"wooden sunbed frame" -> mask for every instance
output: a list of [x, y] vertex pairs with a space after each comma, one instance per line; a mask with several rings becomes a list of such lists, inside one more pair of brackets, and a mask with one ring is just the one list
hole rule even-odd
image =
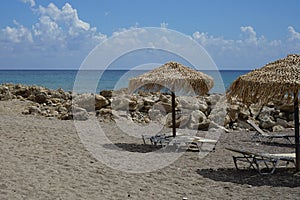
[[[276, 168], [278, 165], [279, 161], [283, 161], [286, 162], [286, 166], [291, 162], [295, 164], [295, 157], [296, 159], [295, 153], [281, 154], [258, 153], [254, 153], [249, 151], [241, 150], [230, 148], [225, 148], [228, 150], [232, 151], [236, 153], [243, 154], [240, 156], [233, 156], [233, 160], [236, 168], [238, 171], [239, 169], [237, 161], [249, 163], [248, 164], [250, 165], [247, 167], [257, 170], [259, 174], [263, 175], [272, 174], [275, 172]], [[264, 164], [264, 167], [260, 167], [262, 166], [259, 164]]]

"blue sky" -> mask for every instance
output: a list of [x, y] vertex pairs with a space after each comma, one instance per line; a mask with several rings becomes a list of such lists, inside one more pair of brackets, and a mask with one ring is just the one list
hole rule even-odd
[[189, 0], [185, 1], [167, 0], [162, 1], [154, 0], [150, 1], [142, 0], [49, 0], [1, 0], [0, 5], [0, 69], [74, 69], [78, 68], [86, 56], [96, 45], [119, 32], [137, 27], [166, 27], [173, 30], [178, 31], [191, 37], [205, 48], [220, 69], [252, 69], [260, 67], [269, 62], [284, 57], [290, 53], [300, 53], [300, 0], [253, 0], [249, 1], [231, 0]]

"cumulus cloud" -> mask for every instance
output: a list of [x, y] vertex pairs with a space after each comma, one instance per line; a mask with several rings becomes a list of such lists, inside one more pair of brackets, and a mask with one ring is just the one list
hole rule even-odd
[[[13, 56], [16, 56], [15, 52], [19, 53], [18, 59], [22, 60], [21, 57], [26, 55], [33, 58], [27, 58], [28, 60], [32, 60], [37, 57], [43, 58], [47, 55], [57, 59], [57, 62], [68, 63], [68, 61], [63, 61], [63, 59], [77, 60], [78, 61], [83, 60], [84, 58], [97, 44], [106, 39], [106, 35], [99, 32], [96, 27], [92, 27], [90, 24], [79, 18], [78, 12], [67, 2], [62, 8], [58, 8], [54, 3], [50, 3], [47, 7], [39, 6], [31, 9], [38, 17], [38, 21], [30, 27], [26, 27], [14, 21], [14, 26], [8, 26], [0, 30], [0, 51], [1, 57], [12, 60], [15, 59], [9, 59]], [[29, 3], [32, 7], [36, 5], [34, 0], [21, 0], [25, 3]], [[58, 61], [60, 57], [62, 61]]]
[[235, 40], [229, 39], [225, 39], [222, 37], [217, 37], [213, 36], [208, 33], [204, 32], [195, 32], [192, 37], [201, 45], [205, 48], [215, 61], [219, 67], [224, 68], [256, 68], [261, 66], [271, 61], [285, 56], [290, 53], [300, 53], [300, 43], [291, 42], [291, 41], [300, 40], [300, 34], [292, 27], [287, 28], [290, 34], [287, 40], [269, 40], [262, 35], [258, 35], [253, 27], [249, 26], [241, 26], [240, 29], [240, 38]]
[[30, 4], [31, 7], [34, 7], [36, 5], [35, 0], [20, 0], [24, 3], [26, 3]]
[[[94, 27], [79, 17], [78, 11], [67, 2], [63, 7], [59, 8], [53, 2], [46, 6], [36, 5], [35, 0], [20, 0], [30, 5], [32, 10], [38, 17], [37, 22], [31, 26], [27, 27], [15, 21], [13, 26], [8, 26], [0, 30], [0, 60], [8, 59], [14, 61], [16, 57], [20, 60], [23, 55], [30, 56], [31, 61], [39, 57], [51, 57], [57, 60], [56, 63], [64, 63], [68, 64], [68, 58], [73, 61], [77, 60], [79, 62], [98, 44], [108, 38]], [[254, 27], [250, 26], [242, 26], [239, 30], [239, 38], [235, 39], [225, 38], [221, 36], [214, 36], [207, 32], [198, 31], [193, 33], [191, 37], [204, 47], [215, 61], [220, 68], [248, 68], [259, 67], [271, 61], [285, 56], [289, 53], [300, 53], [300, 33], [291, 26], [287, 28], [288, 38], [279, 40], [269, 40], [264, 36], [256, 32]], [[130, 41], [133, 46], [142, 42], [129, 36]], [[127, 29], [121, 29], [112, 34], [112, 36], [119, 36]], [[168, 43], [168, 38], [162, 38], [156, 41], [163, 44]], [[120, 45], [129, 38], [125, 37], [115, 41]], [[143, 27], [132, 33], [139, 35], [143, 34]], [[168, 25], [166, 22], [162, 22], [159, 27], [167, 29]], [[154, 47], [158, 44], [154, 42], [148, 46]], [[126, 30], [131, 30], [139, 25], [137, 23], [135, 27], [130, 27]], [[49, 60], [49, 65], [55, 61]]]
[[300, 40], [300, 33], [295, 30], [291, 25], [290, 27], [289, 25], [288, 30], [290, 34], [290, 36], [289, 40]]
[[[22, 25], [15, 23], [15, 27], [9, 27], [9, 26], [2, 30], [2, 39], [8, 40], [13, 43], [28, 41], [32, 42], [34, 47], [36, 45], [46, 50], [50, 46], [56, 46], [56, 48], [69, 48], [73, 49], [75, 48], [80, 49], [80, 47], [84, 46], [89, 49], [93, 48], [95, 43], [103, 41], [106, 37], [106, 36], [97, 31], [96, 27], [91, 27], [89, 23], [85, 22], [79, 18], [77, 10], [73, 8], [68, 2], [60, 9], [54, 3], [50, 3], [47, 7], [38, 6], [38, 8], [33, 10], [39, 17], [38, 22], [30, 27], [32, 28], [27, 28]], [[29, 2], [35, 5], [33, 1], [23, 0], [23, 2]]]
[[27, 42], [32, 43], [33, 41], [32, 35], [30, 30], [25, 27], [24, 26], [19, 24], [18, 22], [14, 21], [14, 25], [15, 23], [16, 27], [11, 27], [7, 26], [7, 27], [1, 30], [2, 34], [2, 38], [1, 39], [7, 42], [18, 43]]

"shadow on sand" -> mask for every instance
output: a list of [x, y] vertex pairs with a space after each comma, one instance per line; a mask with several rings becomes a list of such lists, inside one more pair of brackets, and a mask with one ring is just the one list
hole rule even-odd
[[199, 152], [199, 150], [198, 149], [188, 148], [190, 149], [185, 149], [183, 148], [177, 149], [176, 146], [168, 146], [163, 148], [159, 145], [156, 146], [151, 144], [145, 144], [127, 143], [115, 143], [113, 144], [104, 144], [103, 147], [114, 150], [126, 151], [131, 152], [145, 153], [154, 152], [160, 153], [175, 152], [186, 152], [184, 151], [193, 152]]
[[253, 186], [261, 186], [284, 187], [291, 187], [291, 188], [300, 186], [300, 173], [295, 173], [295, 169], [291, 168], [286, 168], [276, 169], [275, 173], [271, 175], [260, 175], [257, 171], [249, 169], [236, 170], [235, 168], [221, 168], [219, 169], [198, 169], [197, 172], [200, 176], [214, 180], [214, 181], [229, 182], [240, 184], [244, 185], [245, 184]]

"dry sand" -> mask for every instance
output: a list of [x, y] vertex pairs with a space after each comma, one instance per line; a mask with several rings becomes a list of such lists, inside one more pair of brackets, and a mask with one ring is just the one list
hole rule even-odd
[[[286, 169], [278, 169], [274, 175], [262, 176], [252, 170], [243, 170], [237, 171], [234, 167], [232, 159], [233, 153], [228, 151], [225, 147], [241, 148], [272, 152], [291, 152], [295, 150], [289, 145], [285, 145], [285, 141], [278, 140], [278, 143], [262, 144], [250, 142], [250, 132], [240, 132], [222, 133], [214, 151], [210, 153], [204, 158], [200, 158], [198, 152], [187, 151], [173, 163], [161, 169], [155, 171], [143, 173], [130, 173], [112, 169], [92, 156], [82, 143], [76, 131], [73, 121], [63, 121], [55, 119], [48, 119], [36, 116], [25, 116], [20, 114], [27, 103], [15, 100], [11, 101], [0, 101], [0, 161], [1, 165], [0, 172], [0, 199], [147, 199], [181, 199], [185, 197], [190, 200], [195, 199], [300, 199], [300, 175], [294, 173], [293, 165]], [[101, 123], [102, 127], [110, 133], [110, 139], [117, 145], [125, 151], [134, 152], [142, 155], [154, 149], [150, 146], [143, 145], [141, 138], [125, 137], [114, 123]], [[156, 153], [161, 158], [165, 153]]]

